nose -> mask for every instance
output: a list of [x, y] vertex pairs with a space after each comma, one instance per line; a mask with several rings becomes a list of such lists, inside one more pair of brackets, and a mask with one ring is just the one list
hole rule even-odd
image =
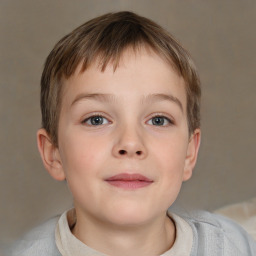
[[131, 128], [127, 127], [120, 131], [116, 131], [116, 137], [117, 139], [113, 147], [113, 155], [117, 158], [129, 158], [144, 159], [147, 155], [147, 151], [145, 146], [143, 142], [143, 138], [142, 134], [137, 131], [133, 128]]

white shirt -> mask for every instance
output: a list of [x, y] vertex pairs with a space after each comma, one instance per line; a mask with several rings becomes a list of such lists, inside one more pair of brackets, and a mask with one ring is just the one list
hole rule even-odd
[[[55, 236], [56, 244], [62, 256], [107, 256], [89, 247], [74, 236], [71, 231], [76, 222], [76, 217], [75, 210], [71, 208], [71, 210], [64, 212], [61, 216], [56, 226], [55, 232]], [[180, 217], [172, 213], [168, 212], [168, 216], [174, 221], [176, 230], [176, 238], [174, 243], [171, 249], [170, 249], [160, 256], [189, 256], [192, 248], [193, 238], [193, 234], [192, 229], [186, 221]]]

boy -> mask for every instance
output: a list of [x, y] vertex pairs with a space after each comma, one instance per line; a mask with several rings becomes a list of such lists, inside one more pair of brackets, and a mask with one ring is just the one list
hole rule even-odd
[[41, 81], [41, 93], [42, 127], [37, 133], [38, 147], [45, 167], [53, 178], [60, 181], [66, 180], [74, 200], [74, 208], [36, 229], [21, 242], [14, 255], [35, 256], [40, 255], [76, 255], [140, 255], [183, 255], [256, 255], [256, 246], [252, 239], [239, 227], [225, 219], [206, 213], [199, 213], [192, 217], [181, 217], [167, 211], [178, 195], [182, 182], [190, 178], [196, 162], [200, 141], [200, 90], [199, 79], [193, 63], [188, 54], [176, 40], [154, 22], [129, 12], [119, 12], [98, 17], [84, 24], [62, 39], [54, 48], [47, 58]]

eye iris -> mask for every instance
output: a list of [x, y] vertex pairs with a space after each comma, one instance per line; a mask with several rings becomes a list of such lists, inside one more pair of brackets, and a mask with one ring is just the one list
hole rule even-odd
[[154, 117], [152, 121], [153, 125], [163, 125], [164, 123], [164, 118], [162, 117], [155, 117], [155, 119]]
[[99, 125], [103, 124], [103, 118], [100, 116], [94, 116], [96, 117], [92, 117], [91, 120], [91, 124], [94, 125]]

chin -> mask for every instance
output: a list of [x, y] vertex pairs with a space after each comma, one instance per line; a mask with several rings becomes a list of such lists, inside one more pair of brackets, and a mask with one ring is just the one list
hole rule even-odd
[[113, 224], [123, 226], [132, 226], [137, 225], [135, 226], [141, 225], [150, 221], [153, 217], [152, 212], [152, 208], [151, 210], [139, 208], [137, 207], [130, 207], [124, 206], [126, 207], [120, 207], [119, 209], [109, 212], [109, 218], [108, 218]]

